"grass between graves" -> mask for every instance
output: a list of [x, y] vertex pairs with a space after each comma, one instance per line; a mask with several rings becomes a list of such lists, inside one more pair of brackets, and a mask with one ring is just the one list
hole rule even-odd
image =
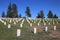
[[[50, 29], [48, 32], [43, 31], [41, 32], [38, 31], [36, 34], [34, 34], [32, 29], [31, 28], [33, 27], [28, 27], [29, 26], [28, 22], [25, 20], [23, 24], [23, 26], [24, 27], [20, 28], [19, 24], [21, 24], [21, 22], [20, 22], [15, 25], [12, 23], [11, 24], [11, 28], [9, 30], [6, 24], [5, 26], [4, 24], [0, 22], [0, 40], [60, 40], [60, 38], [56, 37], [56, 38], [49, 36], [51, 33]], [[21, 35], [20, 37], [17, 37], [16, 34], [17, 29], [21, 29]], [[60, 24], [57, 25], [57, 30], [55, 31], [60, 32]], [[50, 27], [49, 25], [49, 29], [53, 28], [53, 26]], [[7, 24], [9, 23], [8, 21]], [[28, 26], [26, 27], [24, 26]], [[38, 21], [37, 20], [37, 22], [38, 22]]]

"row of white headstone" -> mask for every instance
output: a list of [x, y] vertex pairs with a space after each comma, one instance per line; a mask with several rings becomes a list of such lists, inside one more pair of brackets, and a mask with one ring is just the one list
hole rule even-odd
[[[31, 25], [29, 26], [32, 26], [32, 22], [31, 24], [30, 21], [27, 19], [26, 18], [27, 22]], [[36, 24], [39, 26], [41, 21], [40, 19], [39, 22]], [[45, 21], [43, 20], [44, 27], [46, 25]], [[48, 24], [50, 25], [52, 23], [49, 22]], [[37, 19], [36, 21], [33, 22], [36, 23]], [[54, 20], [53, 23], [54, 24], [55, 24]], [[46, 19], [46, 21], [47, 21], [47, 20]], [[58, 22], [57, 23], [58, 25]]]
[[[45, 21], [47, 21], [48, 23], [48, 21], [43, 19], [44, 26], [45, 25], [46, 25]], [[40, 25], [38, 24], [43, 20], [41, 20], [36, 24]], [[53, 19], [53, 21], [53, 26], [55, 23]], [[48, 24], [50, 25], [52, 23], [49, 22]], [[56, 23], [58, 24], [58, 20]], [[52, 21], [52, 19], [49, 20]]]
[[[12, 19], [7, 19], [11, 22], [9, 23], [14, 22], [15, 25], [17, 21], [17, 23], [22, 20], [22, 18], [18, 19], [14, 19], [16, 18]], [[6, 19], [6, 21], [7, 21], [7, 20]]]
[[[5, 24], [3, 25], [7, 25], [6, 22], [3, 22], [5, 21], [0, 19], [1, 22]], [[11, 26], [12, 25], [8, 24], [8, 28], [11, 28]]]
[[1, 21], [5, 26], [6, 24], [6, 22], [4, 20], [0, 19], [0, 23]]
[[[17, 29], [17, 37], [20, 36], [21, 36], [21, 29]], [[37, 32], [37, 28], [35, 26], [34, 28], [34, 34], [38, 33]], [[46, 33], [48, 31], [48, 27], [46, 25], [45, 30]], [[54, 32], [56, 30], [56, 26], [54, 26]]]
[[[17, 29], [17, 37], [20, 36], [21, 36], [21, 29]], [[34, 29], [34, 33], [35, 35], [37, 31], [35, 27]]]
[[[32, 26], [32, 22], [31, 24], [30, 22], [27, 18], [27, 22], [31, 25], [29, 26]], [[45, 21], [43, 19], [44, 25], [45, 26], [46, 25]], [[39, 23], [41, 22], [41, 20], [37, 23], [39, 27]], [[6, 24], [6, 22], [2, 21], [4, 24], [5, 26]], [[22, 20], [21, 27], [22, 27], [23, 22]], [[15, 25], [16, 23], [13, 19], [14, 23]], [[12, 22], [10, 19], [10, 24]], [[36, 23], [35, 20], [34, 23]], [[51, 24], [49, 23], [48, 23], [49, 25]], [[54, 25], [54, 20], [53, 23]], [[18, 21], [18, 20], [17, 19], [17, 21]], [[57, 23], [58, 25], [58, 22]]]
[[[29, 26], [32, 26], [32, 22], [31, 24], [30, 21], [27, 19], [26, 18], [27, 22], [31, 25]], [[3, 25], [6, 25], [6, 21], [5, 23], [4, 21], [0, 19], [1, 22], [5, 24]], [[24, 21], [23, 19], [22, 22], [20, 25], [21, 28]], [[41, 22], [41, 20], [37, 23], [39, 27], [39, 23]], [[43, 19], [44, 25], [45, 27], [46, 24]], [[16, 23], [13, 19], [14, 23], [15, 25]], [[13, 20], [10, 20], [10, 24], [12, 21]], [[49, 23], [48, 23], [49, 25], [51, 24]], [[34, 22], [35, 22], [35, 21], [34, 20]], [[54, 25], [54, 22], [53, 23]], [[58, 25], [58, 22], [57, 23]]]
[[[8, 24], [8, 28], [11, 28], [11, 26], [12, 25]], [[10, 24], [12, 21], [13, 20], [10, 20]], [[23, 24], [23, 21], [25, 20], [23, 20], [21, 24]], [[16, 24], [15, 20], [14, 23], [15, 24]], [[5, 25], [7, 24], [5, 23], [4, 23]], [[22, 27], [22, 26], [23, 25], [19, 26]], [[23, 19], [19, 20], [20, 21]]]
[[[48, 27], [46, 25], [45, 30], [46, 33], [48, 31]], [[56, 26], [54, 26], [54, 32], [56, 30]]]

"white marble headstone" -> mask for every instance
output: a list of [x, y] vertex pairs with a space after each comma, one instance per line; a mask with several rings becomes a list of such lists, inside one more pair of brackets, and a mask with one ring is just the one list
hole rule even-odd
[[37, 23], [38, 25], [39, 27], [39, 23]]
[[54, 26], [54, 30], [56, 30], [56, 26]]
[[12, 22], [10, 19], [10, 24]]
[[13, 23], [16, 24], [16, 22]]
[[8, 24], [8, 28], [11, 28], [11, 26], [12, 25]]
[[34, 34], [36, 34], [37, 30], [36, 31], [36, 27], [34, 27]]
[[5, 21], [1, 20], [2, 23], [5, 23], [3, 22]]
[[22, 28], [22, 24], [20, 24], [21, 29]]
[[46, 26], [45, 28], [45, 32], [47, 32], [48, 31], [48, 27]]
[[21, 30], [19, 29], [17, 29], [17, 37], [20, 36], [21, 36]]
[[43, 24], [46, 25], [46, 23]]
[[50, 23], [49, 24], [50, 26]]
[[6, 22], [4, 22], [4, 25], [6, 25]]
[[32, 23], [30, 23], [30, 26], [32, 26]]

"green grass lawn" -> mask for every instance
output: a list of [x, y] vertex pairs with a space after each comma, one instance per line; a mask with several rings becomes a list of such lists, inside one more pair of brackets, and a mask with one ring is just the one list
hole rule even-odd
[[[7, 22], [7, 25], [4, 25], [3, 23], [0, 22], [0, 40], [60, 40], [60, 36], [57, 36], [57, 37], [52, 37], [54, 35], [50, 36], [50, 34], [54, 34], [53, 27], [55, 25], [57, 26], [57, 30], [55, 31], [56, 32], [56, 35], [60, 35], [59, 33], [60, 33], [60, 23], [57, 24], [55, 23], [54, 25], [51, 24], [51, 25], [48, 25], [48, 23], [46, 21], [47, 25], [45, 25], [49, 27], [49, 29], [48, 32], [45, 32], [44, 29], [45, 26], [43, 25], [43, 22], [41, 21], [40, 25], [38, 26], [36, 23], [38, 23], [39, 20], [35, 23], [30, 20], [31, 23], [33, 23], [33, 26], [32, 27], [29, 26], [29, 23], [26, 20], [24, 21], [23, 26], [22, 28], [20, 26], [22, 20], [17, 23], [16, 23], [16, 25], [13, 24], [13, 22], [12, 23], [9, 23], [9, 20], [7, 21], [6, 20], [3, 20]], [[17, 32], [17, 29], [21, 29], [21, 36], [19, 37], [16, 36], [17, 35], [16, 32]], [[36, 34], [33, 33], [33, 29], [35, 27], [37, 28], [37, 33]], [[8, 24], [11, 24], [11, 28], [9, 30], [7, 26]], [[43, 30], [43, 31], [40, 31], [40, 30]], [[52, 30], [53, 32], [51, 32]], [[33, 20], [36, 21], [36, 20]], [[55, 21], [56, 22], [56, 21]], [[60, 21], [59, 21], [60, 22]], [[51, 22], [52, 23], [52, 22]], [[58, 33], [57, 33], [58, 32]]]

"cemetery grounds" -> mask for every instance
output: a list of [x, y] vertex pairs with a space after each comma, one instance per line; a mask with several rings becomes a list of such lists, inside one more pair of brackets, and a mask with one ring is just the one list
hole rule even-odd
[[[0, 40], [60, 40], [60, 19], [40, 19], [42, 18], [38, 19], [27, 18], [29, 19], [25, 18], [0, 18]], [[19, 36], [17, 36], [17, 29], [21, 29], [19, 30], [21, 31]], [[34, 32], [34, 28], [36, 28], [35, 33]], [[47, 26], [47, 31], [46, 29]], [[55, 25], [55, 29], [54, 27]]]

